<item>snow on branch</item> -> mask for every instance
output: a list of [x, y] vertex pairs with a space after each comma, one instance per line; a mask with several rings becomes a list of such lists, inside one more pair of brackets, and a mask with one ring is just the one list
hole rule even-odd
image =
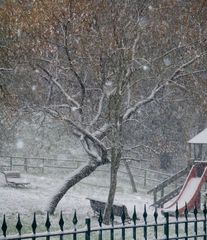
[[14, 69], [10, 68], [6, 68], [0, 67], [0, 71], [12, 71]]
[[57, 80], [58, 79], [53, 78], [52, 74], [46, 69], [42, 67], [42, 66], [38, 64], [38, 67], [40, 67], [42, 71], [46, 73], [49, 77], [49, 80], [55, 84], [61, 91], [64, 96], [66, 97], [67, 101], [68, 101], [74, 104], [77, 109], [80, 109], [80, 104], [67, 93], [64, 88]]
[[177, 75], [178, 76], [174, 77], [174, 81], [175, 80], [179, 78], [181, 78], [191, 75], [197, 75], [198, 74], [207, 72], [207, 69], [200, 69], [202, 70], [197, 70], [183, 74]]
[[152, 62], [153, 62], [160, 59], [161, 58], [162, 58], [170, 54], [175, 51], [180, 49], [186, 47], [185, 45], [181, 45], [174, 47], [161, 55], [153, 59]]
[[136, 48], [139, 40], [139, 36], [140, 37], [138, 33], [134, 41], [132, 48], [132, 61], [136, 60], [135, 59]]
[[49, 107], [54, 108], [72, 108], [67, 104], [52, 104], [54, 105], [50, 105]]
[[56, 79], [52, 78], [51, 79], [51, 80], [61, 91], [66, 98], [67, 100], [68, 101], [72, 103], [79, 109], [80, 107], [79, 103], [74, 99], [71, 97], [70, 96], [64, 89], [63, 87]]
[[179, 74], [182, 70], [183, 72], [183, 69], [195, 62], [195, 61], [201, 57], [206, 55], [207, 53], [202, 53], [204, 54], [197, 55], [193, 58], [187, 62], [183, 64], [178, 68], [176, 69], [169, 79], [170, 80], [174, 80], [177, 74]]
[[94, 137], [101, 138], [112, 126], [112, 124], [106, 123], [104, 125], [97, 130], [92, 134]]
[[[133, 151], [135, 149], [140, 148], [144, 148], [148, 150], [149, 150], [157, 155], [160, 153], [151, 147], [147, 145], [142, 144], [138, 144], [140, 145], [136, 145], [131, 147], [126, 148], [126, 147], [122, 149], [125, 151]], [[138, 152], [133, 152], [136, 153], [140, 153]]]
[[96, 161], [101, 161], [101, 157], [102, 156], [98, 155], [98, 153], [90, 149], [89, 149], [88, 145], [85, 140], [83, 136], [81, 139], [81, 142], [84, 149], [89, 156], [94, 159], [96, 159]]
[[94, 143], [98, 145], [100, 147], [102, 151], [106, 153], [107, 150], [105, 146], [97, 137], [92, 134], [86, 129], [80, 126], [76, 123], [70, 119], [63, 116], [59, 117], [64, 121], [67, 122], [74, 127], [89, 139]]
[[177, 68], [167, 81], [165, 81], [161, 86], [159, 82], [154, 89], [152, 91], [150, 95], [143, 100], [140, 101], [136, 103], [132, 107], [128, 108], [123, 116], [123, 120], [125, 121], [129, 119], [131, 115], [133, 115], [139, 108], [148, 103], [154, 100], [155, 96], [170, 82], [172, 82], [176, 78], [179, 73], [183, 71], [186, 67], [192, 64], [198, 59], [201, 57], [205, 56], [207, 53], [207, 52], [205, 52], [203, 53], [195, 56], [195, 57], [181, 65], [179, 68]]
[[104, 93], [103, 93], [99, 101], [99, 105], [97, 114], [96, 115], [92, 121], [91, 120], [90, 126], [94, 125], [97, 121], [99, 118], [101, 114], [103, 106], [103, 102], [105, 95]]
[[68, 61], [70, 69], [73, 74], [77, 80], [80, 86], [81, 90], [81, 107], [83, 106], [85, 97], [85, 85], [82, 79], [76, 70], [73, 64], [73, 62], [71, 58], [68, 41], [67, 35], [68, 33], [68, 25], [65, 25], [64, 29], [63, 27], [64, 35], [64, 48]]
[[138, 102], [133, 106], [132, 107], [127, 109], [127, 110], [123, 116], [123, 120], [125, 121], [129, 119], [131, 115], [135, 113], [139, 108], [148, 103], [154, 100], [154, 99], [156, 95], [157, 94], [158, 94], [160, 90], [164, 88], [165, 86], [164, 84], [159, 86], [159, 83], [152, 91], [150, 95], [143, 100], [142, 100]]

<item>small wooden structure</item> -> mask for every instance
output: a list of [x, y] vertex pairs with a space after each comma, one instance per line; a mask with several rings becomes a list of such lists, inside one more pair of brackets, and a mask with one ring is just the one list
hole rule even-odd
[[205, 160], [207, 163], [207, 128], [206, 128], [191, 139], [188, 142], [190, 147], [190, 151], [191, 157], [195, 163], [195, 161], [200, 161], [204, 162]]
[[[95, 199], [89, 198], [87, 198], [90, 202], [91, 207], [94, 212], [94, 214], [99, 214], [101, 210], [102, 213], [104, 213], [104, 209], [105, 209], [106, 202]], [[121, 217], [123, 213], [123, 211], [124, 211], [126, 219], [130, 220], [131, 219], [128, 213], [128, 211], [125, 205], [120, 205], [114, 204], [113, 207], [113, 212], [115, 216], [117, 216]]]
[[3, 173], [5, 177], [6, 184], [13, 187], [24, 187], [28, 185], [29, 184], [30, 184], [26, 179], [21, 177], [20, 172], [16, 171], [1, 171], [2, 175]]

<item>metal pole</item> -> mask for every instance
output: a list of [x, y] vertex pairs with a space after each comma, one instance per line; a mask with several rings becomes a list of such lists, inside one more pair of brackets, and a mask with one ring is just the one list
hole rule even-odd
[[24, 171], [27, 172], [28, 170], [28, 165], [27, 158], [25, 158], [24, 161]]

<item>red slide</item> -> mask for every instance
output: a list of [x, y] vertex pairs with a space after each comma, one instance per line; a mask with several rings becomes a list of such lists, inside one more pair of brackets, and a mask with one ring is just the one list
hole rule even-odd
[[199, 170], [197, 165], [193, 165], [179, 194], [175, 197], [173, 201], [166, 203], [164, 209], [161, 211], [164, 212], [175, 213], [176, 208], [176, 204], [178, 204], [178, 209], [180, 214], [182, 214], [183, 213], [185, 208], [185, 204], [187, 204], [188, 210], [192, 210], [195, 206], [199, 206], [200, 202], [200, 191], [202, 186], [207, 180], [207, 167], [205, 167], [204, 171], [200, 177], [198, 177], [198, 170]]

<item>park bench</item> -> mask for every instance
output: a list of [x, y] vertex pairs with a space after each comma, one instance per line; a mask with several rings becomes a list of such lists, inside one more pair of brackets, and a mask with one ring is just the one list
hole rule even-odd
[[[102, 213], [104, 213], [104, 209], [105, 209], [106, 202], [95, 199], [89, 198], [87, 198], [90, 202], [91, 207], [94, 213], [95, 214], [99, 214], [101, 210]], [[128, 211], [125, 205], [121, 205], [113, 204], [113, 210], [114, 216], [118, 216], [121, 217], [123, 212], [123, 209], [125, 214], [127, 220], [130, 220], [131, 219], [128, 213]]]
[[14, 187], [24, 187], [28, 185], [29, 184], [30, 184], [26, 179], [21, 177], [20, 172], [16, 171], [1, 171], [2, 174], [4, 174], [7, 186], [8, 185]]

